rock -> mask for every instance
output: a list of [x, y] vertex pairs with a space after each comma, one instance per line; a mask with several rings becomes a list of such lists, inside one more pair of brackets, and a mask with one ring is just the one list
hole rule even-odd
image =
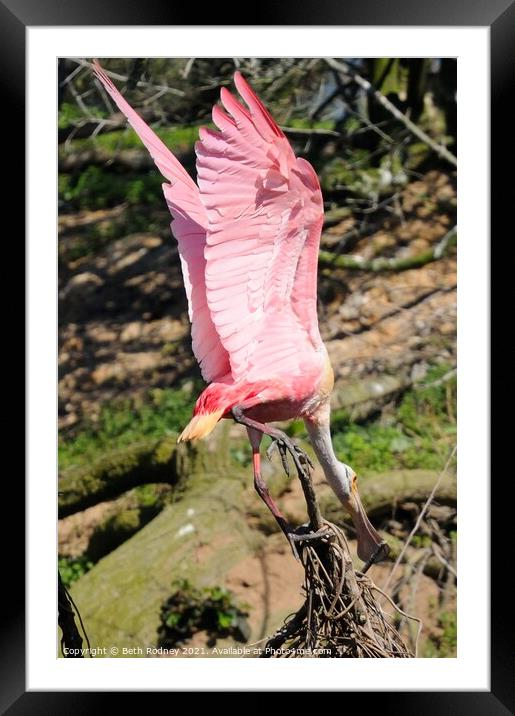
[[104, 280], [94, 273], [88, 271], [86, 272], [77, 274], [70, 279], [61, 293], [60, 296], [63, 300], [81, 300], [86, 299], [96, 293], [97, 289], [104, 285]]
[[133, 341], [141, 337], [143, 330], [143, 323], [139, 321], [134, 321], [127, 324], [123, 330], [120, 335], [120, 340], [124, 343]]

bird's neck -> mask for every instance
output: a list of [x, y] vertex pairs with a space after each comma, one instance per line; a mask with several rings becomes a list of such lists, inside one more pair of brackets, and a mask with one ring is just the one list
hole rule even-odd
[[329, 422], [318, 422], [305, 420], [306, 425], [312, 446], [323, 469], [327, 477], [327, 471], [334, 470], [338, 462], [333, 447], [331, 437]]
[[331, 432], [329, 420], [329, 410], [327, 410], [327, 418], [321, 421], [315, 420], [305, 420], [306, 427], [308, 431], [310, 440], [326, 479], [336, 496], [342, 504], [346, 504], [349, 498], [350, 484], [342, 465], [334, 453], [333, 443], [331, 439]]
[[329, 411], [328, 406], [322, 416], [318, 416], [317, 419], [306, 419], [305, 422], [309, 435], [311, 443], [320, 463], [327, 481], [340, 501], [343, 502], [347, 500], [349, 495], [349, 483], [335, 454], [331, 438], [330, 428]]

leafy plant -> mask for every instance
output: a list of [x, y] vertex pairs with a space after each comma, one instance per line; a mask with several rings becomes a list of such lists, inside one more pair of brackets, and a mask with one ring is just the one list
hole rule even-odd
[[65, 557], [60, 557], [58, 561], [58, 568], [63, 584], [68, 587], [81, 577], [93, 567], [93, 562], [86, 556], [82, 556], [77, 558]]
[[160, 616], [161, 623], [158, 629], [159, 645], [165, 647], [172, 647], [191, 638], [193, 634], [202, 631], [206, 631], [208, 637], [207, 646], [213, 646], [218, 638], [224, 638], [231, 637], [240, 642], [246, 642], [250, 634], [250, 628], [246, 619], [248, 612], [244, 611], [242, 607], [235, 604], [233, 595], [230, 591], [218, 586], [207, 587], [202, 589], [195, 588], [188, 580], [184, 579], [173, 582], [174, 592], [162, 606]]
[[58, 181], [58, 195], [60, 200], [74, 209], [89, 209], [94, 210], [101, 209], [121, 203], [126, 202], [130, 205], [144, 204], [148, 205], [162, 200], [161, 186], [163, 181], [159, 173], [152, 170], [145, 174], [138, 174], [130, 173], [120, 174], [108, 171], [95, 165], [89, 165], [85, 170], [78, 174], [60, 174]]

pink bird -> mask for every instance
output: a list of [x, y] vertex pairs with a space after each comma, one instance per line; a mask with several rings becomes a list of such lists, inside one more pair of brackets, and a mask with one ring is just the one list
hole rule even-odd
[[162, 175], [169, 181], [162, 186], [173, 220], [170, 226], [177, 240], [192, 326], [192, 347], [205, 381], [209, 383], [196, 402], [192, 419], [177, 440], [186, 441], [206, 437], [221, 418], [231, 418], [246, 427], [252, 449], [255, 488], [292, 544], [299, 539], [273, 500], [262, 477], [260, 465], [260, 444], [264, 433], [274, 440], [286, 465], [286, 450], [301, 472], [308, 458], [286, 434], [269, 423], [303, 417], [315, 452], [330, 486], [353, 520], [358, 540], [358, 556], [369, 564], [382, 560], [389, 550], [368, 519], [358, 493], [356, 476], [352, 468], [337, 459], [332, 446], [330, 430], [330, 400], [334, 379], [328, 354], [319, 332], [317, 313], [317, 261], [323, 218], [323, 202], [317, 174], [306, 160], [296, 157], [286, 137], [242, 75], [236, 71], [233, 80], [246, 108], [225, 88], [220, 89], [223, 109], [214, 105], [211, 118], [219, 131], [200, 127], [196, 150], [198, 187], [171, 152], [123, 98], [101, 67], [95, 63], [94, 72], [148, 149]]

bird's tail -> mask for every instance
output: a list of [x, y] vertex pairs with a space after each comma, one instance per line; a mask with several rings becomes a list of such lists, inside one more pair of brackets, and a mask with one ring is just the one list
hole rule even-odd
[[208, 413], [194, 415], [188, 424], [178, 438], [177, 442], [189, 441], [203, 438], [209, 434], [214, 428], [223, 415], [225, 411], [223, 409]]
[[199, 396], [194, 409], [194, 415], [179, 437], [178, 442], [193, 440], [205, 437], [211, 432], [222, 417], [230, 417], [232, 408], [236, 405], [244, 403], [248, 406], [254, 397], [258, 403], [260, 401], [256, 397], [260, 392], [268, 387], [268, 383], [263, 382], [248, 384], [243, 383], [235, 385], [230, 382], [216, 382], [210, 384]]

